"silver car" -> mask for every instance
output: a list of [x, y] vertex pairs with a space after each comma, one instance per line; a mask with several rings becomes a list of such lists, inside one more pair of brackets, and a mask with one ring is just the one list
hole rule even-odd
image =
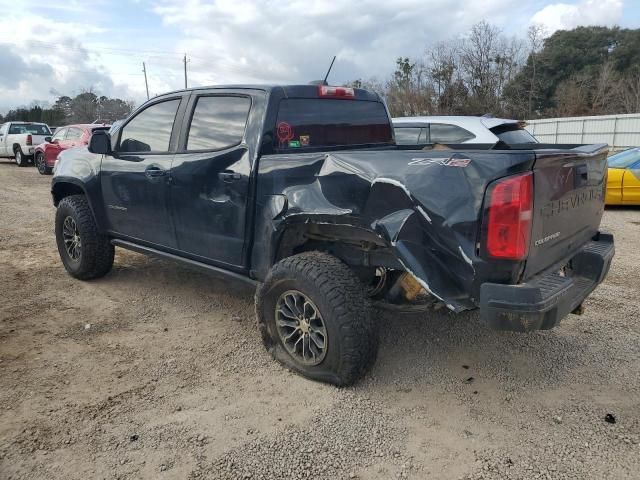
[[525, 123], [517, 120], [495, 118], [487, 116], [422, 116], [418, 117], [400, 117], [392, 119], [397, 145], [421, 145], [438, 143], [443, 144], [459, 144], [468, 143], [494, 145], [501, 141], [508, 145], [537, 143], [536, 139], [525, 128]]

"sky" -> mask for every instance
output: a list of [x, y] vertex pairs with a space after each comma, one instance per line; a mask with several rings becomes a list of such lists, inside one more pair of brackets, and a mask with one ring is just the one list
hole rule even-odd
[[34, 103], [52, 104], [59, 95], [72, 96], [90, 88], [102, 95], [115, 96], [141, 104], [146, 98], [142, 61], [146, 63], [150, 96], [184, 87], [183, 55], [187, 53], [188, 86], [238, 83], [306, 83], [323, 77], [333, 55], [338, 55], [329, 82], [338, 84], [359, 78], [384, 78], [394, 70], [396, 57], [419, 57], [430, 44], [453, 37], [463, 38], [473, 24], [483, 19], [499, 27], [507, 35], [524, 36], [528, 25], [543, 24], [549, 33], [582, 25], [618, 25], [628, 28], [640, 28], [640, 0], [567, 0], [560, 2], [541, 0], [330, 0], [122, 0], [118, 1], [98, 0], [0, 0], [0, 112]]

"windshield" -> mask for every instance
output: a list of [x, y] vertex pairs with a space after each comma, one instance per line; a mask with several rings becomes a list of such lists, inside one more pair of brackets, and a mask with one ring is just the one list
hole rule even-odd
[[500, 140], [508, 145], [524, 144], [531, 143], [537, 143], [537, 140], [526, 130], [515, 124], [510, 124], [508, 125], [503, 125], [490, 129]]
[[280, 102], [277, 120], [276, 138], [279, 149], [288, 151], [299, 148], [337, 147], [361, 145], [393, 144], [393, 138], [390, 121], [384, 104], [374, 101], [322, 99], [304, 99], [288, 98]]
[[9, 134], [21, 134], [44, 135], [52, 135], [47, 125], [43, 124], [12, 124], [9, 129]]
[[608, 158], [608, 166], [611, 168], [626, 168], [638, 161], [640, 161], [640, 148], [634, 148], [613, 155]]

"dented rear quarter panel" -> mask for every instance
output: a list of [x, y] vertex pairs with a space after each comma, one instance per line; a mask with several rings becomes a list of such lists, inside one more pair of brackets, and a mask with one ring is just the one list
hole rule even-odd
[[478, 256], [479, 223], [482, 213], [484, 193], [489, 183], [498, 178], [531, 169], [535, 159], [534, 152], [494, 151], [400, 151], [394, 150], [376, 150], [339, 151], [328, 153], [277, 154], [261, 156], [257, 168], [257, 207], [252, 262], [254, 273], [259, 279], [263, 278], [274, 261], [280, 239], [287, 228], [296, 223], [326, 223], [356, 227], [373, 233], [390, 248], [406, 270], [412, 272], [426, 289], [445, 302], [452, 311], [476, 308], [480, 281], [513, 282], [521, 266], [512, 262], [486, 262]]

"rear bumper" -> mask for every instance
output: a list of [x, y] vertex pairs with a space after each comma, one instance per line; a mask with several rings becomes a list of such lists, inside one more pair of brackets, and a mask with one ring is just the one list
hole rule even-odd
[[552, 328], [558, 324], [560, 320], [580, 306], [585, 299], [604, 279], [609, 270], [614, 253], [614, 243], [612, 234], [600, 233], [570, 260], [570, 273], [563, 277], [558, 271], [547, 271], [522, 284], [510, 285], [488, 283], [482, 284], [480, 292], [480, 306], [481, 318], [491, 327], [498, 330], [520, 331], [521, 332]]

